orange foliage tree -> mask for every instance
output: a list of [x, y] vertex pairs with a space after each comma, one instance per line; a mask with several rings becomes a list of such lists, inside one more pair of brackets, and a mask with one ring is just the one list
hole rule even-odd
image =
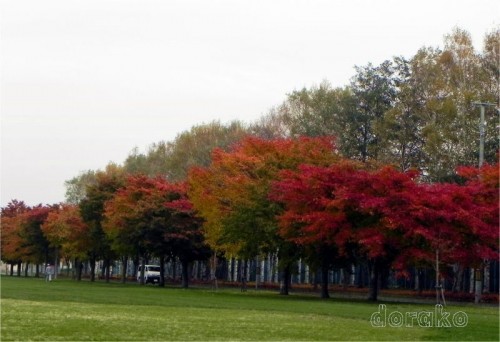
[[75, 205], [62, 204], [57, 209], [50, 212], [46, 220], [41, 228], [45, 236], [52, 246], [58, 249], [61, 256], [67, 260], [74, 259], [74, 264], [77, 270], [77, 280], [81, 280], [82, 262], [87, 256], [88, 244], [90, 237], [89, 227], [84, 222], [81, 217], [79, 207]]
[[[116, 193], [111, 200], [106, 203], [105, 212], [104, 230], [112, 242], [113, 248], [122, 255], [140, 255], [144, 265], [150, 256], [157, 256], [160, 260], [160, 285], [164, 286], [164, 259], [177, 257], [181, 261], [183, 272], [183, 287], [188, 287], [188, 265], [191, 261], [204, 258], [208, 254], [208, 249], [204, 244], [203, 237], [200, 230], [201, 223], [199, 218], [195, 217], [186, 194], [185, 184], [168, 182], [165, 178], [159, 177], [152, 178], [142, 175], [128, 176], [125, 186]], [[140, 283], [144, 283], [143, 275]]]
[[204, 232], [207, 240], [213, 250], [247, 259], [265, 253], [277, 251], [283, 273], [283, 281], [282, 293], [287, 295], [292, 261], [296, 260], [297, 252], [295, 245], [287, 242], [281, 238], [277, 232], [277, 214], [281, 211], [281, 207], [269, 199], [269, 193], [272, 182], [277, 179], [280, 170], [295, 169], [301, 164], [328, 165], [339, 159], [336, 149], [331, 138], [308, 138], [265, 140], [254, 137], [247, 137], [238, 143], [228, 153], [216, 148], [213, 152], [211, 164], [205, 168], [195, 168], [190, 171], [188, 178], [188, 194], [195, 208], [204, 220]]
[[[23, 201], [13, 200], [6, 205], [8, 206], [1, 208], [1, 223], [0, 227], [1, 231], [1, 251], [0, 249], [1, 260], [11, 264], [20, 263], [25, 255], [27, 254], [27, 247], [21, 235], [21, 224], [22, 214], [30, 209]], [[11, 266], [11, 276], [14, 269]]]

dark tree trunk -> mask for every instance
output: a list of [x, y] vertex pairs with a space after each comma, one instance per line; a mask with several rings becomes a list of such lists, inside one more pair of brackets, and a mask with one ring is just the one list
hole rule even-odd
[[238, 259], [237, 262], [237, 269], [236, 276], [233, 280], [234, 282], [238, 282], [238, 279], [241, 279], [242, 275], [242, 261]]
[[159, 287], [165, 287], [165, 258], [162, 254], [159, 259], [160, 265], [160, 274]]
[[128, 258], [127, 256], [123, 256], [122, 259], [122, 266], [121, 279], [121, 283], [126, 283], [127, 275], [127, 270]]
[[362, 288], [364, 284], [363, 273], [363, 268], [362, 264], [359, 264], [357, 267], [358, 278], [357, 281], [357, 288]]
[[40, 268], [38, 262], [36, 265], [35, 273], [35, 277], [38, 278], [39, 278], [40, 274]]
[[66, 262], [66, 275], [68, 279], [69, 277], [70, 272], [70, 268], [69, 265], [70, 267], [69, 258]]
[[78, 258], [76, 258], [73, 260], [74, 264], [72, 274], [72, 280], [75, 280], [77, 276], [78, 268], [79, 264], [78, 262]]
[[174, 282], [175, 283], [177, 275], [177, 269], [176, 258], [172, 258], [171, 262], [172, 264], [172, 279]]
[[313, 274], [312, 280], [313, 282], [313, 290], [316, 291], [318, 290], [318, 282], [319, 284], [318, 276], [319, 274], [317, 268]]
[[103, 266], [100, 271], [100, 278], [98, 279], [105, 279], [106, 272], [108, 259], [105, 258], [102, 262], [102, 266]]
[[80, 260], [78, 260], [77, 273], [77, 281], [81, 281], [82, 277], [83, 267], [84, 266], [82, 261]]
[[421, 295], [423, 291], [424, 285], [425, 287], [424, 280], [424, 273], [422, 269], [423, 268], [418, 268], [417, 273], [418, 271], [418, 294]]
[[27, 277], [28, 277], [28, 269], [29, 263], [28, 261], [25, 265], [24, 276]]
[[462, 265], [458, 265], [457, 273], [454, 275], [453, 292], [461, 292], [462, 290], [462, 286], [463, 282], [462, 282], [464, 270], [464, 266], [463, 268]]
[[289, 287], [291, 275], [291, 272], [290, 265], [288, 265], [283, 269], [282, 278], [282, 283], [280, 289], [280, 295], [289, 295]]
[[14, 263], [10, 263], [10, 276], [13, 276], [14, 274], [14, 270], [13, 266], [14, 268]]
[[182, 272], [182, 288], [188, 288], [189, 280], [188, 269], [189, 263], [185, 260], [181, 260]]
[[111, 265], [111, 261], [110, 258], [107, 258], [105, 261], [105, 279], [108, 284], [110, 280]]
[[321, 270], [321, 298], [328, 299], [326, 298], [330, 298], [329, 294], [328, 285], [328, 276], [329, 270], [327, 265], [322, 265]]
[[370, 284], [369, 295], [368, 300], [375, 301], [377, 301], [378, 295], [379, 272], [379, 267], [378, 262], [374, 261], [375, 262], [371, 262], [370, 273]]
[[240, 265], [242, 265], [242, 269], [240, 273], [241, 275], [241, 291], [244, 292], [247, 290], [247, 265], [248, 261], [246, 260]]
[[95, 281], [95, 265], [96, 259], [94, 255], [92, 255], [89, 261], [90, 263], [90, 281], [93, 282]]
[[17, 276], [20, 277], [21, 275], [22, 262], [20, 260], [17, 265]]

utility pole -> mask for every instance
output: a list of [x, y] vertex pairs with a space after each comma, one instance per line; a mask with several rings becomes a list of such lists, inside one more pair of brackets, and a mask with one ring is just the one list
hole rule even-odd
[[473, 106], [474, 105], [480, 108], [480, 119], [479, 130], [480, 136], [479, 157], [479, 167], [483, 167], [482, 166], [484, 162], [484, 149], [485, 127], [485, 107], [492, 107], [497, 106], [493, 103], [485, 102], [473, 102]]
[[[480, 109], [480, 118], [479, 131], [480, 135], [479, 158], [479, 167], [482, 168], [484, 161], [484, 151], [485, 129], [485, 107], [493, 107], [496, 105], [488, 102], [473, 102], [473, 106], [478, 106]], [[478, 304], [480, 300], [482, 291], [482, 267], [475, 270], [475, 304]]]

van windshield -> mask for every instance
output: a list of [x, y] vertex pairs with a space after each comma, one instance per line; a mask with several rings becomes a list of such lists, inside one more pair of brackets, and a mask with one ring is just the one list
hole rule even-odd
[[149, 271], [156, 272], [160, 272], [160, 267], [158, 266], [150, 266], [146, 269]]

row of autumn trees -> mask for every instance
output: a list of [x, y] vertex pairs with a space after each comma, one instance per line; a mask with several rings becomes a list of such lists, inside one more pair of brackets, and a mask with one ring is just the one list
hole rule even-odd
[[447, 265], [457, 264], [462, 267], [481, 266], [483, 260], [497, 260], [498, 253], [498, 164], [481, 168], [462, 168], [458, 170], [459, 183], [421, 183], [415, 171], [402, 172], [391, 166], [355, 161], [341, 157], [329, 138], [310, 138], [267, 140], [248, 138], [239, 143], [230, 151], [214, 150], [210, 166], [194, 168], [188, 174], [188, 193], [194, 207], [203, 219], [207, 241], [214, 251], [249, 259], [259, 255], [277, 251], [284, 280], [282, 291], [286, 294], [293, 266], [299, 258], [305, 260], [313, 270], [322, 271], [322, 297], [328, 297], [328, 270], [355, 264], [368, 264], [371, 273], [370, 298], [376, 299], [380, 273], [383, 268], [393, 268], [403, 276], [410, 266], [419, 267], [432, 266], [437, 252], [441, 255], [441, 262]]
[[36, 264], [38, 277], [40, 264], [47, 264], [61, 259], [72, 262], [80, 281], [84, 261], [90, 265], [90, 277], [93, 282], [96, 275], [95, 268], [98, 261], [104, 261], [105, 278], [109, 281], [110, 267], [115, 260], [122, 259], [122, 278], [125, 282], [128, 258], [133, 258], [138, 267], [138, 257], [145, 265], [150, 257], [157, 257], [160, 261], [163, 287], [164, 264], [167, 260], [176, 258], [181, 262], [183, 270], [183, 286], [187, 287], [188, 275], [188, 265], [191, 261], [207, 259], [210, 255], [210, 248], [205, 243], [201, 229], [202, 219], [194, 214], [191, 202], [187, 198], [186, 184], [168, 182], [164, 177], [152, 177], [126, 174], [120, 166], [109, 165], [106, 170], [96, 173], [94, 182], [86, 188], [87, 197], [77, 205], [71, 204], [63, 204], [29, 207], [22, 202], [14, 200], [2, 209], [2, 260], [14, 264], [24, 263], [26, 272], [28, 263]]
[[[458, 167], [477, 165], [479, 145], [479, 111], [473, 101], [497, 103], [499, 71], [498, 67], [500, 30], [486, 33], [482, 52], [477, 53], [466, 30], [456, 29], [446, 36], [443, 49], [424, 47], [410, 58], [397, 57], [379, 64], [357, 67], [349, 86], [333, 88], [327, 83], [290, 93], [284, 102], [250, 125], [239, 122], [202, 124], [178, 135], [174, 141], [156, 143], [145, 153], [134, 150], [121, 166], [111, 164], [103, 171], [87, 171], [67, 181], [67, 204], [29, 207], [15, 200], [2, 209], [2, 261], [38, 263], [53, 259], [56, 248], [59, 256], [80, 262], [102, 260], [108, 267], [111, 260], [142, 257], [175, 258], [185, 265], [195, 259], [205, 259], [209, 254], [247, 259], [263, 253], [278, 253], [286, 278], [292, 270], [286, 267], [299, 256], [317, 271], [352, 263], [369, 265], [375, 280], [381, 267], [391, 265], [404, 273], [404, 265], [429, 266], [431, 258], [439, 250], [441, 262], [467, 267], [498, 250], [498, 238], [491, 238], [491, 227], [499, 220], [490, 207], [498, 201], [498, 183], [494, 182], [495, 166], [486, 166], [481, 170]], [[498, 140], [498, 110], [486, 108], [485, 160], [497, 166]]]
[[391, 166], [373, 162], [359, 162], [339, 155], [332, 138], [263, 139], [249, 136], [241, 140], [228, 151], [216, 148], [212, 153], [212, 160], [208, 167], [191, 167], [186, 182], [172, 183], [164, 177], [126, 174], [121, 167], [110, 167], [96, 175], [95, 182], [87, 188], [85, 198], [77, 205], [39, 206], [28, 208], [21, 202], [12, 202], [2, 210], [2, 260], [39, 263], [47, 261], [50, 248], [55, 248], [61, 257], [79, 264], [88, 259], [92, 268], [98, 260], [104, 260], [104, 267], [108, 270], [112, 260], [121, 259], [125, 266], [128, 258], [140, 256], [144, 264], [151, 257], [159, 258], [162, 275], [164, 262], [176, 258], [182, 265], [184, 286], [188, 286], [188, 264], [195, 260], [205, 260], [212, 256], [239, 257], [242, 261], [277, 251], [283, 278], [282, 293], [287, 294], [293, 265], [300, 259], [305, 260], [311, 268], [322, 274], [322, 297], [328, 297], [328, 270], [355, 264], [368, 264], [370, 271], [370, 298], [376, 300], [381, 269], [393, 268], [403, 277], [410, 267], [433, 267], [438, 254], [440, 264], [464, 267], [482, 267], [484, 260], [498, 260], [498, 233], [499, 173], [498, 164], [458, 168], [454, 183], [422, 183], [417, 171], [402, 172]]

